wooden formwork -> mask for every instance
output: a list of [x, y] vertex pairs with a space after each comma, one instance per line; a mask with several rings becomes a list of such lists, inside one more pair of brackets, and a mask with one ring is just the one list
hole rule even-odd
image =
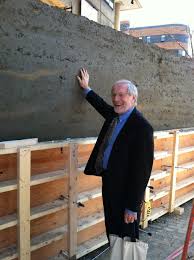
[[[58, 255], [63, 255], [70, 259], [76, 259], [107, 243], [105, 232], [104, 219], [101, 192], [101, 178], [93, 176], [87, 176], [83, 174], [84, 166], [88, 159], [97, 138], [86, 138], [84, 139], [73, 139], [66, 141], [59, 141], [40, 143], [28, 146], [0, 149], [0, 260], [7, 260], [16, 259], [27, 260], [31, 258], [36, 260], [53, 259]], [[194, 197], [194, 130], [173, 130], [173, 131], [154, 132], [155, 148], [154, 163], [149, 185], [146, 190], [144, 206], [142, 212], [141, 224], [144, 229], [147, 225], [149, 220], [153, 220], [168, 212], [172, 212], [175, 208]]]

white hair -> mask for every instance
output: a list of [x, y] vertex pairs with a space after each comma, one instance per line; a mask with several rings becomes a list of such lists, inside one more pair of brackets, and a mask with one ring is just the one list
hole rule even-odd
[[126, 84], [128, 88], [128, 92], [129, 94], [134, 96], [135, 98], [135, 105], [137, 105], [138, 93], [137, 87], [130, 81], [125, 79], [120, 79], [122, 80], [117, 81], [113, 84], [112, 88], [117, 85], [120, 84]]

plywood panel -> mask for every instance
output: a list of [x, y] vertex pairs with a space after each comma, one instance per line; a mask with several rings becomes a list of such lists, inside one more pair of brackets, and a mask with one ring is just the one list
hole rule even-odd
[[54, 242], [53, 243], [49, 245], [39, 249], [31, 253], [31, 259], [34, 260], [48, 260], [49, 257], [52, 257], [58, 255], [61, 250], [66, 250], [67, 248], [67, 238], [65, 235], [65, 238], [58, 241]]
[[31, 237], [40, 235], [41, 234], [50, 230], [66, 225], [68, 220], [67, 209], [63, 209], [65, 210], [61, 210], [58, 212], [51, 214], [48, 215], [35, 220], [31, 221]]
[[4, 181], [12, 179], [16, 179], [17, 175], [17, 155], [15, 154], [10, 154], [8, 155], [0, 155], [0, 181]]
[[10, 246], [13, 244], [15, 244], [17, 240], [17, 236], [16, 225], [15, 227], [11, 227], [4, 230], [1, 230], [0, 233], [0, 249]]
[[179, 182], [187, 178], [194, 176], [194, 169], [190, 170], [186, 170], [179, 172], [178, 172], [176, 180], [178, 181], [176, 182]]
[[[169, 196], [168, 194], [167, 196], [166, 196], [162, 198], [152, 202], [152, 208], [156, 208], [167, 205], [168, 204]], [[192, 185], [194, 184], [190, 185], [184, 188], [177, 191], [176, 192], [176, 199], [194, 190], [194, 185]]]
[[[49, 183], [45, 183], [40, 185], [38, 185], [31, 187], [31, 207], [33, 207], [49, 202], [53, 201], [57, 199], [62, 195], [67, 194], [68, 177], [67, 179], [67, 177], [60, 180], [53, 181]], [[16, 202], [17, 200], [17, 191], [12, 191], [8, 192], [2, 193], [0, 195], [0, 217], [6, 215], [15, 213], [17, 208]]]
[[192, 191], [194, 192], [194, 184], [192, 184], [188, 186], [181, 189], [177, 191], [176, 192], [176, 198], [178, 198]]
[[156, 151], [160, 151], [162, 150], [167, 151], [171, 151], [172, 149], [173, 142], [173, 138], [171, 137], [169, 138], [155, 139], [154, 142], [154, 147]]
[[105, 221], [101, 222], [93, 226], [79, 232], [78, 233], [78, 245], [88, 240], [105, 232], [105, 226], [104, 222]]
[[168, 156], [168, 157], [157, 160], [154, 160], [152, 170], [156, 170], [160, 169], [167, 168], [166, 166], [170, 166], [172, 162], [172, 156]]
[[78, 192], [82, 192], [84, 191], [93, 189], [101, 186], [102, 184], [102, 182], [101, 177], [85, 175], [84, 173], [79, 173], [78, 178]]
[[168, 176], [166, 177], [155, 181], [151, 180], [150, 185], [154, 187], [154, 190], [158, 191], [162, 189], [163, 188], [168, 187], [170, 184], [170, 176]]
[[62, 148], [51, 149], [38, 151], [32, 151], [32, 175], [42, 173], [51, 171], [60, 170], [67, 168], [67, 149], [66, 147], [62, 147]]
[[64, 178], [64, 179], [53, 181], [52, 182], [39, 185], [38, 185], [31, 187], [31, 207], [33, 207], [49, 202], [53, 201], [57, 199], [62, 195], [66, 194], [66, 196], [68, 191], [67, 187], [68, 183], [64, 180], [67, 180], [67, 178]]
[[17, 208], [17, 192], [15, 191], [11, 191], [9, 192], [1, 193], [0, 196], [0, 217], [3, 216], [10, 214], [15, 213]]
[[88, 216], [95, 212], [100, 211], [103, 209], [102, 197], [98, 197], [100, 198], [93, 199], [86, 202], [84, 204], [85, 207], [82, 207], [78, 208], [78, 218], [79, 218], [83, 217]]
[[159, 207], [167, 205], [169, 201], [169, 195], [167, 195], [155, 201], [151, 202], [151, 207], [154, 208], [159, 208]]
[[194, 151], [186, 153], [183, 154], [180, 154], [178, 157], [178, 165], [180, 165], [184, 163], [194, 161]]
[[94, 144], [89, 144], [85, 145], [78, 145], [78, 165], [81, 165], [86, 164], [86, 163], [88, 160], [92, 150], [94, 146]]
[[193, 146], [194, 146], [194, 134], [190, 135], [180, 136], [180, 148], [184, 147]]

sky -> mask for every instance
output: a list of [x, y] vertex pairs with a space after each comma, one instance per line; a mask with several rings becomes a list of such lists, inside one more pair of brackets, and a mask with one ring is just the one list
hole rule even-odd
[[156, 25], [174, 23], [180, 23], [188, 25], [193, 32], [194, 30], [194, 0], [139, 0], [143, 8], [137, 10], [133, 10], [129, 12], [121, 12], [121, 20], [130, 20], [130, 27], [136, 27]]

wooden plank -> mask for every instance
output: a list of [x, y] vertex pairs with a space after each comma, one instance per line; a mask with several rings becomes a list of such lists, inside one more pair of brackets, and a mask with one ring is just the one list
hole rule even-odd
[[101, 178], [100, 178], [97, 176], [90, 176], [86, 175], [83, 173], [79, 173], [78, 176], [77, 186], [77, 191], [80, 193], [90, 190], [95, 189], [102, 186], [102, 182]]
[[[67, 226], [63, 226], [63, 227], [58, 228], [42, 234], [31, 239], [31, 245], [30, 250], [31, 252], [41, 248], [54, 242], [60, 240], [64, 238], [66, 233], [67, 233]], [[18, 253], [15, 245], [12, 245], [14, 246], [4, 249], [0, 250], [0, 260], [11, 260], [16, 258], [17, 256], [18, 258]], [[25, 259], [27, 260], [27, 258]], [[28, 259], [30, 259], [29, 257]]]
[[41, 2], [42, 2], [49, 5], [60, 8], [64, 9], [66, 6], [62, 1], [58, 0], [41, 0]]
[[102, 221], [98, 223], [89, 227], [78, 232], [77, 239], [77, 244], [79, 245], [99, 235], [100, 235], [105, 232], [105, 225], [104, 221]]
[[174, 214], [179, 216], [183, 214], [184, 212], [184, 208], [182, 207], [175, 207], [174, 212]]
[[177, 207], [181, 205], [194, 198], [194, 191], [192, 191], [180, 197], [175, 200], [175, 207]]
[[176, 191], [176, 176], [177, 172], [178, 158], [179, 138], [179, 132], [177, 131], [174, 132], [173, 149], [172, 160], [171, 177], [170, 188], [169, 205], [169, 212], [173, 212], [174, 208], [175, 199]]
[[58, 170], [60, 171], [56, 171], [45, 173], [32, 176], [31, 181], [31, 186], [38, 185], [44, 183], [53, 181], [64, 178], [66, 175], [67, 177], [67, 171], [65, 170]]
[[67, 225], [65, 225], [65, 226], [58, 228], [42, 234], [33, 238], [32, 237], [31, 244], [31, 251], [34, 251], [45, 246], [61, 239], [66, 235], [67, 231]]
[[182, 154], [192, 152], [194, 151], [194, 146], [192, 146], [188, 147], [180, 148], [178, 154]]
[[155, 151], [154, 154], [154, 160], [157, 160], [162, 159], [168, 157], [172, 155], [169, 151]]
[[167, 195], [168, 193], [169, 195], [169, 191], [170, 187], [165, 187], [163, 188], [158, 190], [154, 190], [153, 193], [150, 194], [150, 200], [153, 200], [154, 201]]
[[[44, 204], [40, 206], [35, 207], [31, 209], [31, 213], [30, 220], [33, 220], [50, 214], [54, 213], [63, 209], [67, 208], [67, 202], [65, 201], [57, 200], [52, 202]], [[2, 230], [17, 225], [17, 216], [16, 214], [12, 214], [12, 215], [5, 216], [0, 218], [0, 230]]]
[[[81, 144], [79, 145], [90, 144], [95, 144], [97, 139], [96, 137], [93, 137], [89, 138], [83, 138], [67, 139], [63, 141], [52, 141], [39, 143], [35, 145], [34, 144], [31, 148], [32, 151], [41, 150], [50, 149], [54, 148], [67, 147], [70, 142], [75, 142]], [[166, 132], [161, 131], [163, 132], [154, 132], [155, 137], [162, 138], [166, 138], [171, 137], [171, 132]], [[9, 148], [11, 149], [0, 149], [0, 154], [7, 154], [16, 153], [18, 149], [14, 148]], [[192, 134], [192, 132], [181, 132], [181, 135], [187, 135]]]
[[18, 189], [17, 188], [17, 184], [16, 180], [9, 180], [11, 181], [6, 181], [0, 182], [0, 193], [6, 192], [14, 190]]
[[57, 148], [68, 147], [70, 143], [88, 144], [95, 144], [97, 139], [97, 138], [92, 137], [90, 138], [76, 138], [72, 139], [68, 138], [66, 140], [62, 141], [53, 141], [38, 143], [38, 144], [31, 147], [31, 151], [42, 150]]
[[0, 149], [0, 155], [12, 154], [17, 153], [17, 148], [10, 148], [6, 149]]
[[12, 215], [5, 216], [0, 218], [0, 230], [3, 230], [7, 228], [12, 227], [17, 225], [17, 215], [15, 214], [10, 214]]
[[150, 178], [150, 180], [154, 180], [153, 181], [161, 179], [166, 177], [170, 175], [170, 172], [166, 170], [154, 170], [156, 171], [152, 171]]
[[0, 260], [10, 260], [14, 259], [18, 257], [17, 248], [16, 250], [16, 245], [12, 246], [11, 247], [0, 250]]
[[0, 149], [15, 148], [23, 147], [26, 146], [30, 146], [38, 143], [38, 138], [31, 138], [33, 139], [28, 139], [16, 140], [8, 141], [0, 142]]
[[[30, 146], [32, 152], [33, 151], [43, 150], [50, 149], [59, 148], [68, 147], [69, 141], [65, 141], [67, 140], [63, 141], [53, 141], [38, 143], [32, 146]], [[0, 149], [0, 155], [6, 154], [10, 154], [17, 153], [17, 148], [6, 148], [8, 149], [4, 148], [6, 149]]]
[[[33, 186], [57, 180], [64, 178], [67, 174], [66, 170], [58, 170], [60, 171], [56, 171], [47, 173], [38, 174], [31, 177], [30, 187], [31, 186]], [[17, 184], [16, 180], [9, 180], [11, 181], [6, 181], [0, 182], [0, 193], [7, 192], [7, 191], [16, 190], [17, 188]]]
[[182, 164], [177, 166], [177, 172], [180, 172], [185, 170], [189, 170], [194, 168], [194, 161], [185, 163]]
[[97, 212], [103, 211], [103, 208], [102, 197], [97, 197], [99, 198], [95, 198], [91, 200], [89, 200], [83, 203], [84, 205], [84, 207], [79, 207], [78, 210], [78, 219], [86, 217], [96, 213]]
[[[64, 225], [64, 226], [55, 229], [44, 233], [40, 235], [33, 237], [31, 241], [31, 246], [30, 250], [31, 252], [41, 248], [47, 245], [64, 238], [64, 237], [67, 233], [68, 229], [68, 225]], [[76, 232], [79, 232], [83, 230], [93, 226], [103, 221], [104, 220], [104, 216], [103, 211], [102, 211], [97, 212], [97, 213], [87, 217], [79, 219], [79, 220], [76, 227]], [[18, 256], [15, 245], [13, 245], [13, 246], [6, 249], [4, 249], [0, 250], [0, 260], [5, 260], [3, 259], [10, 260], [15, 258]]]
[[41, 248], [32, 252], [31, 254], [32, 256], [32, 260], [39, 260], [37, 259], [46, 260], [51, 260], [53, 256], [57, 256], [57, 260], [61, 259], [62, 260], [68, 259], [68, 257], [66, 254], [67, 258], [65, 257], [64, 256], [64, 252], [67, 253], [67, 235], [63, 238]]
[[156, 209], [160, 207], [164, 207], [162, 206], [166, 207], [167, 204], [169, 204], [169, 194], [165, 196], [154, 201], [152, 201], [151, 205], [153, 210], [154, 209], [156, 208]]
[[[83, 257], [85, 255], [99, 248], [108, 243], [108, 241], [107, 237], [105, 233], [104, 233], [100, 235], [91, 239], [90, 240], [83, 243], [78, 246], [77, 251], [77, 258]], [[67, 251], [63, 251], [64, 255], [62, 253], [61, 256], [57, 255], [52, 257], [49, 257], [48, 260], [62, 260], [67, 259], [63, 256], [68, 254]]]
[[94, 144], [78, 144], [78, 164], [79, 168], [81, 166], [83, 167], [86, 163], [88, 160], [92, 150], [93, 150]]
[[173, 140], [173, 136], [171, 133], [170, 137], [162, 138], [154, 139], [154, 145], [155, 151], [172, 151], [172, 144]]
[[31, 209], [31, 217], [30, 219], [32, 220], [48, 215], [64, 209], [68, 207], [67, 201], [55, 200], [55, 201], [44, 204], [40, 206], [35, 207]]
[[82, 230], [98, 223], [104, 221], [104, 212], [102, 211], [98, 211], [100, 212], [96, 212], [96, 213], [81, 219], [78, 221], [78, 225], [77, 230], [78, 232]]
[[62, 195], [67, 195], [68, 193], [68, 180], [63, 178], [58, 180], [31, 187], [31, 207], [36, 207], [42, 205], [46, 203], [52, 202], [59, 199], [61, 196]]
[[177, 190], [176, 193], [176, 199], [178, 199], [183, 196], [189, 194], [191, 192], [193, 192], [194, 194], [194, 184], [190, 184], [192, 185], [189, 185], [183, 188]]
[[81, 145], [94, 144], [96, 143], [97, 139], [96, 137], [89, 137], [85, 138], [78, 138], [70, 139], [72, 142], [77, 143]]
[[31, 155], [32, 161], [32, 165], [31, 174], [32, 176], [35, 175], [48, 172], [52, 172], [62, 170], [66, 170], [67, 172], [67, 163], [68, 151], [67, 147], [58, 147], [60, 148], [55, 148], [43, 150], [34, 151], [33, 150]]
[[185, 129], [181, 129], [184, 131], [180, 131], [180, 136], [194, 135], [194, 130], [192, 129], [188, 129], [188, 131], [185, 127]]
[[148, 220], [151, 220], [152, 221], [167, 213], [168, 211], [168, 210], [167, 206], [161, 206], [163, 207], [156, 208], [152, 208], [152, 212], [150, 216], [149, 215]]
[[18, 239], [18, 248], [19, 254], [18, 252], [19, 258], [21, 260], [30, 260], [31, 256], [30, 251], [30, 186], [31, 164], [31, 152], [29, 148], [19, 148], [18, 151], [18, 180], [17, 178], [18, 186], [18, 196], [17, 200], [18, 210], [18, 229], [17, 233]]
[[1, 182], [6, 181], [17, 179], [17, 154], [11, 154], [7, 155], [0, 155], [0, 184], [1, 186]]
[[78, 202], [84, 203], [85, 202], [91, 199], [97, 198], [102, 196], [102, 191], [101, 187], [94, 189], [80, 193], [78, 195]]
[[[79, 258], [85, 255], [102, 246], [108, 243], [107, 237], [105, 233], [103, 233], [83, 243], [79, 245], [78, 244], [77, 253], [77, 258]], [[54, 256], [47, 258], [51, 260], [64, 259], [69, 259], [65, 257], [68, 253], [67, 250], [63, 250], [63, 251], [59, 257], [59, 254], [55, 256]], [[62, 249], [62, 246], [61, 247]]]
[[68, 147], [69, 142], [65, 140], [63, 141], [53, 141], [38, 143], [38, 144], [31, 147], [31, 151], [36, 151], [50, 149], [59, 148]]
[[194, 184], [194, 177], [189, 177], [191, 178], [187, 178], [181, 181], [176, 184], [176, 190], [182, 189], [183, 188], [189, 185]]
[[181, 136], [180, 139], [180, 148], [189, 147], [190, 147], [194, 146], [194, 135], [183, 135], [185, 136]]
[[154, 139], [158, 139], [167, 138], [172, 136], [172, 133], [169, 131], [155, 131], [154, 134]]
[[69, 193], [68, 191], [69, 197], [69, 212], [68, 210], [69, 216], [69, 223], [68, 244], [68, 250], [69, 250], [68, 254], [71, 259], [76, 259], [77, 241], [77, 203], [76, 205], [77, 199], [77, 173], [78, 173], [77, 169], [78, 163], [77, 164], [78, 145], [72, 142], [69, 146], [69, 158], [68, 163], [69, 183]]
[[107, 237], [105, 233], [104, 233], [100, 235], [91, 239], [90, 240], [83, 243], [78, 246], [77, 251], [77, 258], [79, 258], [87, 254], [104, 245], [108, 243], [108, 241]]

